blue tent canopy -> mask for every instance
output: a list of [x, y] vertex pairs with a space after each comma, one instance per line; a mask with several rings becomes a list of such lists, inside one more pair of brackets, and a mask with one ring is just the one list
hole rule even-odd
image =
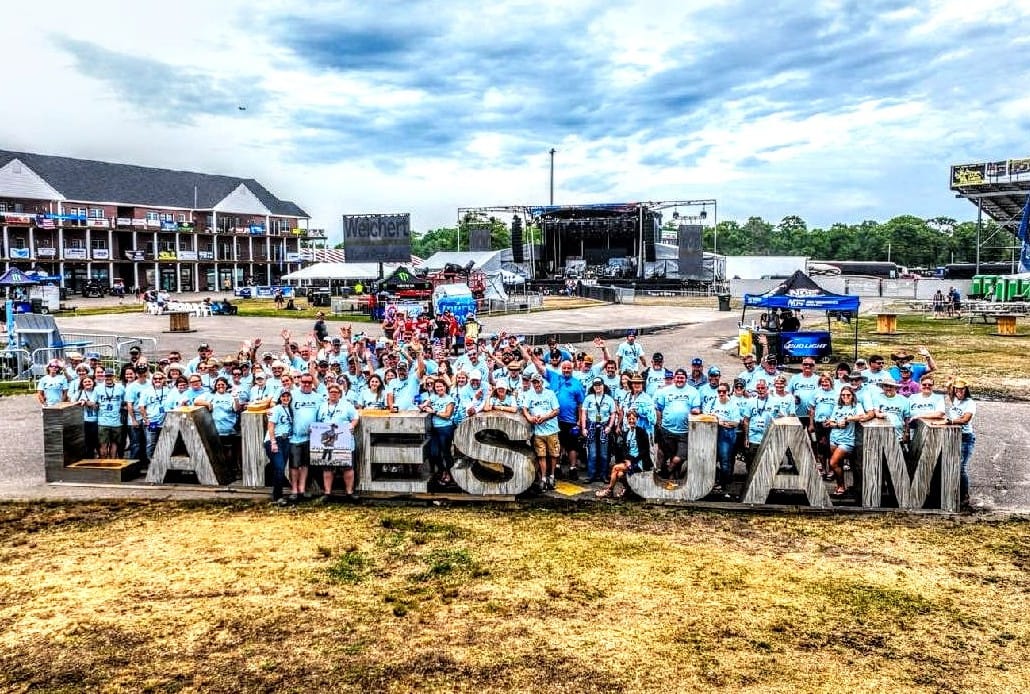
[[837, 311], [858, 311], [860, 304], [859, 296], [831, 294], [818, 285], [802, 272], [798, 270], [789, 278], [773, 289], [763, 294], [745, 294], [744, 299], [745, 308], [751, 307], [802, 310]]

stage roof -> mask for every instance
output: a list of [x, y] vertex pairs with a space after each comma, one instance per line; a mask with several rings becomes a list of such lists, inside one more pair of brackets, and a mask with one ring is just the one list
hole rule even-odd
[[981, 205], [984, 214], [1012, 233], [1016, 233], [1027, 197], [1030, 192], [1030, 159], [1010, 159], [1001, 161], [955, 165], [951, 167], [951, 189], [956, 193], [956, 197], [967, 199], [975, 206]]

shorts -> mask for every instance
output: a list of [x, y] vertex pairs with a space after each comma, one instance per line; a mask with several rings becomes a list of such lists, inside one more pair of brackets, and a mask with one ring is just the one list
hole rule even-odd
[[638, 473], [643, 472], [642, 463], [640, 459], [633, 460], [635, 461], [630, 461], [625, 472], [626, 476], [631, 476]]
[[533, 436], [533, 446], [535, 454], [538, 458], [547, 457], [557, 458], [560, 454], [559, 434], [550, 434], [548, 435], [537, 435]]
[[667, 461], [675, 457], [679, 457], [683, 462], [688, 458], [688, 434], [684, 433], [674, 433], [664, 429], [660, 429], [660, 434], [659, 445], [664, 457]]
[[840, 449], [847, 453], [851, 453], [854, 451], [854, 447], [852, 444], [844, 443], [837, 443], [830, 441], [831, 448], [836, 449]]
[[98, 439], [100, 444], [116, 444], [120, 441], [121, 426], [99, 426], [98, 433]]
[[302, 467], [306, 467], [310, 465], [310, 445], [308, 441], [301, 443], [291, 443], [289, 466], [292, 469], [298, 469]]

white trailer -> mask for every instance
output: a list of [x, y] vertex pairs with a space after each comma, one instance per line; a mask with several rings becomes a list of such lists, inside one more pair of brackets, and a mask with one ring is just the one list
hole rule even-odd
[[767, 279], [786, 278], [792, 276], [797, 269], [805, 272], [809, 258], [805, 256], [725, 256], [725, 271], [727, 279]]

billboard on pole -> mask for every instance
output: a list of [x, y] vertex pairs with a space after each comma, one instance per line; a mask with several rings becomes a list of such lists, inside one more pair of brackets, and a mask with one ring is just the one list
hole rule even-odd
[[394, 262], [409, 263], [411, 259], [410, 213], [396, 214], [343, 215], [343, 233], [345, 257], [348, 262]]

